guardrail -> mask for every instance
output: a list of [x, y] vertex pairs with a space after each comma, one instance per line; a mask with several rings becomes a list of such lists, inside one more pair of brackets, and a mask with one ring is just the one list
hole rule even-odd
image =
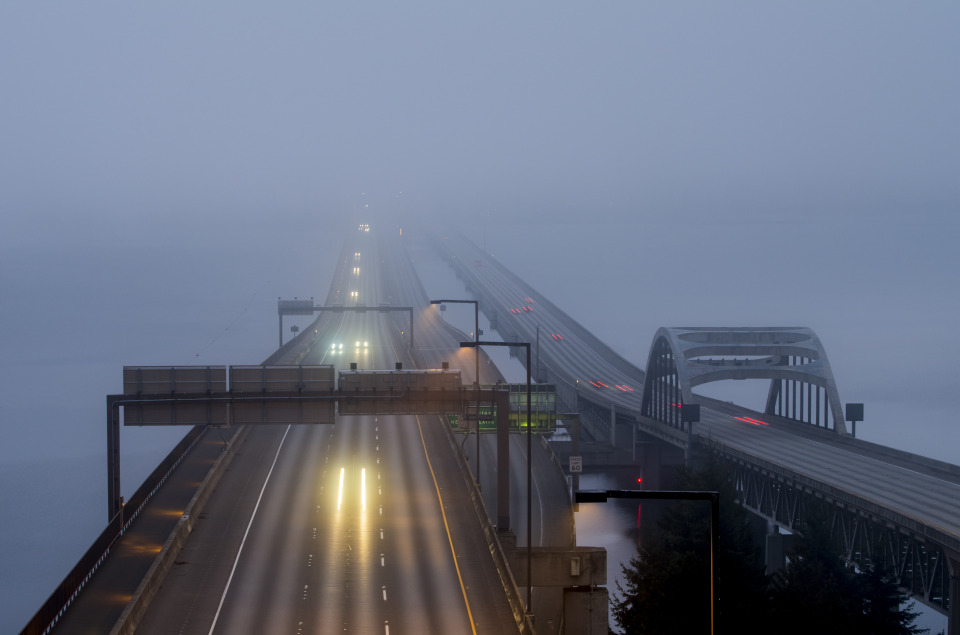
[[[166, 480], [199, 438], [204, 426], [197, 426], [192, 429], [145, 480], [121, 511], [113, 517], [100, 535], [21, 631], [21, 635], [47, 635], [54, 627], [102, 565], [116, 541], [139, 515], [144, 506]], [[133, 512], [124, 513], [127, 509]]]
[[500, 577], [502, 586], [513, 614], [514, 619], [521, 635], [535, 632], [530, 616], [526, 615], [524, 599], [509, 567], [507, 559], [495, 529], [491, 523], [480, 492], [449, 425], [443, 425], [446, 437], [459, 466], [461, 475], [470, 492], [470, 496], [486, 539], [489, 550]]

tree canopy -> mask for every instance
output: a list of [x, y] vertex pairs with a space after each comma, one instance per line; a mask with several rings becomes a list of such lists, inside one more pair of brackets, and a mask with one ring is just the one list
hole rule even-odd
[[[871, 566], [861, 574], [845, 562], [831, 539], [830, 509], [823, 507], [810, 508], [796, 540], [786, 568], [767, 578], [761, 552], [750, 530], [748, 512], [738, 503], [737, 494], [721, 464], [712, 460], [696, 471], [682, 469], [678, 477], [679, 490], [718, 491], [720, 500], [719, 611], [714, 632], [746, 635], [775, 632], [786, 635], [815, 633], [826, 634], [913, 635], [927, 631], [912, 625], [918, 615], [908, 597], [880, 566]], [[658, 524], [659, 532], [639, 545], [636, 555], [626, 564], [621, 564], [624, 582], [617, 584], [612, 603], [616, 623], [628, 634], [662, 635], [710, 632], [710, 506], [700, 501], [678, 501], [665, 510]]]

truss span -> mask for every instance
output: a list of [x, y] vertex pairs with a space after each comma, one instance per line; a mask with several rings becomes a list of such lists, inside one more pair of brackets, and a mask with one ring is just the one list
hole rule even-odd
[[642, 405], [642, 414], [678, 428], [683, 428], [680, 412], [683, 403], [695, 403], [693, 388], [701, 384], [728, 379], [770, 379], [770, 384], [764, 412], [836, 431], [842, 434], [847, 434], [841, 402], [825, 351], [819, 339], [811, 329], [803, 327], [770, 327], [762, 328], [740, 327], [666, 327], [658, 329], [650, 349]]

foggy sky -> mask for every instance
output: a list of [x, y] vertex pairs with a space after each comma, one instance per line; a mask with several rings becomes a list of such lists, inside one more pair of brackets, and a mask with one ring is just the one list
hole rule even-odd
[[[91, 400], [79, 419], [100, 418], [100, 395], [113, 391], [94, 378], [121, 364], [225, 363], [224, 357], [255, 363], [271, 352], [259, 316], [273, 313], [273, 298], [326, 294], [331, 235], [360, 214], [391, 224], [438, 223], [476, 228], [493, 252], [512, 234], [531, 237], [544, 254], [510, 263], [557, 301], [641, 366], [656, 326], [683, 324], [831, 324], [831, 317], [864, 310], [867, 314], [820, 335], [834, 352], [894, 306], [909, 304], [912, 320], [887, 326], [937, 337], [945, 356], [925, 342], [921, 354], [934, 366], [954, 357], [958, 338], [946, 329], [957, 311], [955, 238], [960, 234], [959, 6], [950, 2], [674, 3], [370, 3], [357, 6], [292, 2], [277, 7], [223, 2], [162, 4], [6, 2], [0, 6], [0, 261], [5, 427], [25, 428], [37, 454], [49, 453], [48, 420], [77, 416], [67, 397], [51, 402], [44, 391], [51, 378]], [[642, 321], [602, 328], [608, 316], [632, 311], [631, 301], [591, 315], [572, 311], [600, 280], [651, 304]], [[563, 227], [590, 239], [568, 246], [541, 238]], [[88, 429], [71, 426], [62, 445], [87, 444]], [[920, 385], [956, 387], [956, 380], [932, 371]], [[564, 263], [604, 259], [599, 275], [590, 265], [562, 273]]]
[[[75, 393], [102, 395], [110, 391], [69, 364], [96, 365], [102, 371], [131, 363], [225, 363], [224, 356], [263, 359], [273, 342], [242, 337], [249, 313], [273, 315], [273, 298], [325, 294], [330, 235], [360, 214], [391, 224], [443, 223], [487, 229], [495, 252], [498, 233], [536, 237], [584, 223], [629, 242], [608, 249], [602, 233], [575, 245], [541, 245], [557, 276], [520, 260], [512, 264], [535, 285], [554, 286], [558, 304], [568, 309], [598, 285], [586, 266], [561, 275], [563, 262], [601, 257], [621, 273], [610, 278], [609, 298], [630, 282], [662, 281], [627, 291], [654, 301], [627, 357], [642, 366], [650, 336], [659, 324], [818, 324], [851, 311], [868, 313], [820, 336], [836, 350], [891, 306], [909, 304], [914, 321], [886, 326], [936, 336], [948, 360], [958, 341], [948, 326], [957, 309], [955, 239], [960, 232], [959, 6], [951, 2], [659, 3], [375, 3], [342, 5], [290, 2], [277, 7], [223, 2], [162, 4], [5, 2], [0, 7], [0, 262], [5, 424], [26, 421], [41, 454], [50, 451], [42, 426], [52, 415], [69, 416], [66, 397], [51, 404], [37, 381], [23, 389], [24, 375], [67, 376]], [[957, 383], [939, 372], [918, 383], [952, 388]], [[597, 330], [616, 306], [583, 320]], [[933, 364], [943, 364], [936, 343], [921, 352]], [[67, 448], [89, 436], [83, 429], [62, 440]], [[693, 297], [701, 301], [686, 312], [674, 310]], [[621, 341], [623, 323], [603, 337]], [[834, 282], [826, 297], [818, 280]]]
[[560, 3], [328, 3], [170, 3], [138, 7], [123, 3], [15, 3], [0, 6], [0, 73], [3, 146], [0, 163], [3, 204], [14, 233], [45, 233], [27, 215], [53, 220], [76, 215], [100, 221], [150, 215], [182, 220], [193, 214], [244, 222], [270, 212], [292, 221], [314, 214], [341, 215], [365, 192], [381, 208], [400, 215], [493, 213], [497, 218], [569, 219], [594, 209], [621, 218], [655, 212], [724, 214], [745, 209], [761, 214], [887, 213], [910, 208], [949, 211], [958, 201], [957, 38], [960, 10], [955, 3], [814, 2]]

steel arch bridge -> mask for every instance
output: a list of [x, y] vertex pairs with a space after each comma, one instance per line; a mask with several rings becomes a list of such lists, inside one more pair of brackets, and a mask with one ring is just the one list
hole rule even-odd
[[729, 379], [769, 379], [770, 383], [764, 412], [847, 434], [843, 409], [825, 351], [816, 334], [807, 327], [663, 327], [657, 331], [650, 349], [640, 414], [683, 430], [681, 411], [682, 404], [696, 402], [692, 389], [700, 384]]

